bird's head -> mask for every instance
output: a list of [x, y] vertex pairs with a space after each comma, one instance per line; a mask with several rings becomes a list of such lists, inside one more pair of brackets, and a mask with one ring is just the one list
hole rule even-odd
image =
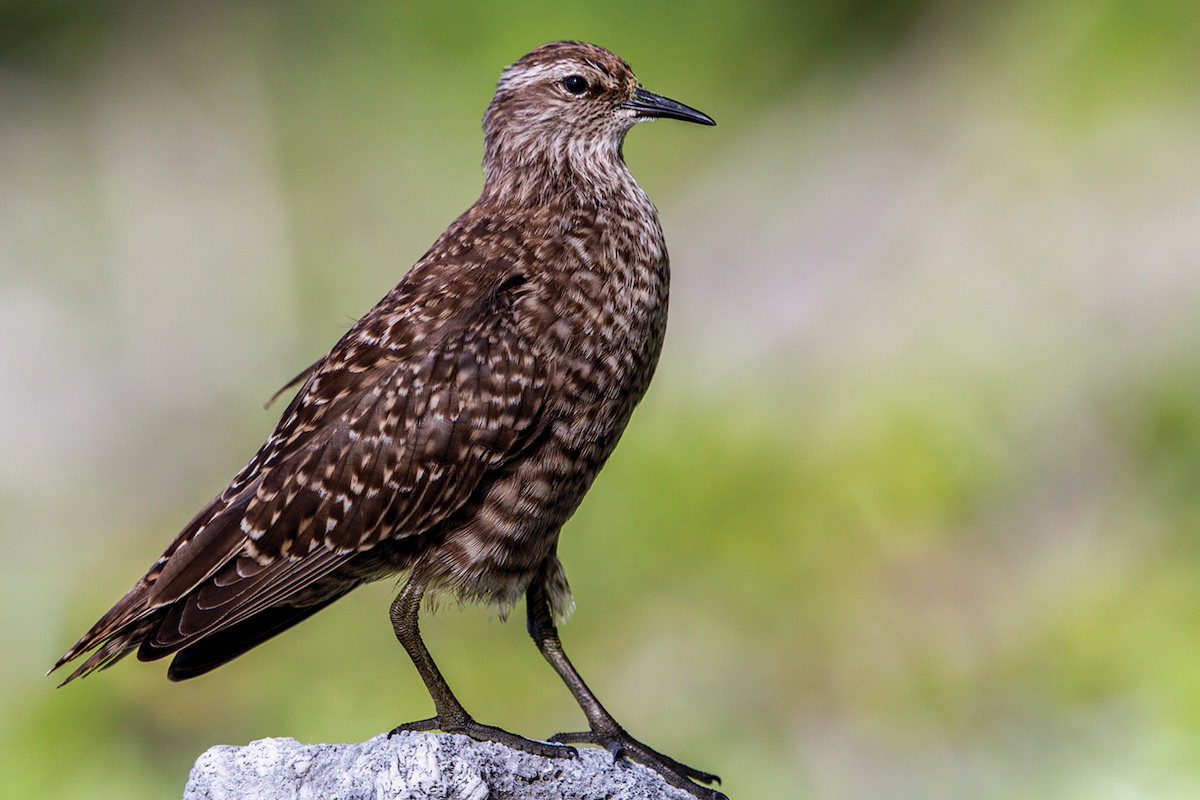
[[626, 133], [638, 122], [658, 118], [670, 118], [710, 125], [715, 121], [699, 111], [644, 89], [625, 60], [601, 47], [577, 41], [559, 41], [537, 47], [504, 71], [484, 119], [485, 143], [485, 165], [490, 183], [502, 177], [501, 172], [539, 169], [563, 179], [573, 175], [590, 180], [601, 180], [621, 162], [621, 147]]

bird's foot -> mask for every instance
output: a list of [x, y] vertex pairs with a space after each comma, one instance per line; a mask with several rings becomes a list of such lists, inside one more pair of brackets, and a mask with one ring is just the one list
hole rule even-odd
[[428, 731], [439, 730], [446, 733], [465, 735], [477, 741], [493, 741], [518, 750], [545, 757], [556, 758], [573, 758], [578, 756], [577, 749], [564, 743], [555, 744], [530, 739], [511, 733], [497, 727], [483, 725], [468, 716], [462, 719], [444, 720], [437, 717], [403, 724], [398, 726], [388, 733], [389, 737], [405, 731]]
[[728, 800], [725, 794], [712, 788], [699, 785], [695, 781], [705, 784], [720, 783], [719, 777], [687, 766], [647, 746], [630, 736], [622, 727], [574, 733], [560, 733], [551, 737], [548, 741], [561, 744], [592, 744], [604, 747], [613, 755], [614, 761], [629, 758], [659, 773], [668, 783], [689, 792], [702, 800]]

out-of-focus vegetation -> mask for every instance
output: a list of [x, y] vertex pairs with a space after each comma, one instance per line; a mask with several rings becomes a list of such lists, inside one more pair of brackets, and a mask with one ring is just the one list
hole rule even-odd
[[[563, 633], [569, 651], [604, 701], [635, 735], [685, 761], [721, 774], [731, 798], [1193, 798], [1200, 783], [1200, 155], [1200, 14], [1189, 0], [1041, 2], [729, 2], [565, 4], [46, 2], [0, 3], [0, 604], [6, 647], [0, 663], [0, 797], [175, 797], [194, 758], [207, 746], [281, 735], [308, 741], [359, 741], [429, 712], [429, 699], [386, 622], [392, 583], [362, 589], [280, 638], [200, 680], [169, 685], [162, 665], [129, 663], [59, 691], [41, 673], [146, 567], [174, 533], [242, 465], [276, 419], [260, 402], [325, 349], [400, 276], [479, 189], [480, 117], [501, 67], [542, 41], [572, 36], [624, 54], [648, 86], [713, 114], [717, 129], [660, 123], [631, 133], [626, 156], [661, 210], [676, 270], [672, 328], [659, 379], [560, 545], [579, 609]], [[450, 605], [424, 624], [429, 645], [466, 706], [481, 719], [536, 737], [579, 727], [582, 718], [517, 621]]]

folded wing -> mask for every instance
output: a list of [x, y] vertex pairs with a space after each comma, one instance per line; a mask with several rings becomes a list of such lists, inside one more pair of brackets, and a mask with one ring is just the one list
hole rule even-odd
[[348, 332], [331, 353], [314, 367], [270, 438], [230, 485], [189, 523], [143, 578], [55, 665], [55, 669], [89, 651], [96, 651], [63, 682], [105, 667], [136, 649], [144, 661], [179, 652], [170, 675], [186, 678], [219, 665], [308, 616], [351, 589], [361, 580], [338, 572], [357, 555], [386, 541], [421, 535], [459, 509], [479, 487], [487, 473], [521, 450], [540, 427], [546, 377], [519, 325], [517, 302], [524, 284], [520, 276], [488, 262], [468, 271], [475, 281], [456, 280], [454, 295], [438, 294], [429, 281], [406, 280]]

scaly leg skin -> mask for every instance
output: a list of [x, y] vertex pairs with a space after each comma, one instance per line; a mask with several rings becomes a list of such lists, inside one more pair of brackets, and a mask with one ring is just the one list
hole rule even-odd
[[499, 728], [478, 723], [470, 716], [452, 693], [420, 637], [418, 617], [424, 586], [415, 579], [410, 579], [391, 606], [390, 615], [396, 637], [408, 653], [427, 687], [435, 706], [436, 717], [400, 725], [388, 733], [389, 737], [404, 731], [423, 731], [440, 730], [447, 733], [465, 735], [477, 741], [494, 741], [509, 747], [545, 757], [560, 758], [572, 758], [577, 756], [577, 749], [564, 743], [549, 743], [527, 739]]
[[603, 707], [585, 683], [565, 654], [552, 619], [544, 589], [536, 580], [530, 587], [526, 597], [529, 632], [543, 655], [561, 677], [587, 717], [591, 731], [575, 733], [561, 733], [551, 737], [549, 741], [562, 744], [592, 744], [603, 746], [613, 754], [614, 760], [627, 757], [659, 773], [668, 783], [689, 792], [702, 800], [728, 800], [725, 794], [706, 786], [697, 785], [696, 781], [706, 784], [720, 781], [717, 776], [691, 768], [645, 745], [628, 734]]

